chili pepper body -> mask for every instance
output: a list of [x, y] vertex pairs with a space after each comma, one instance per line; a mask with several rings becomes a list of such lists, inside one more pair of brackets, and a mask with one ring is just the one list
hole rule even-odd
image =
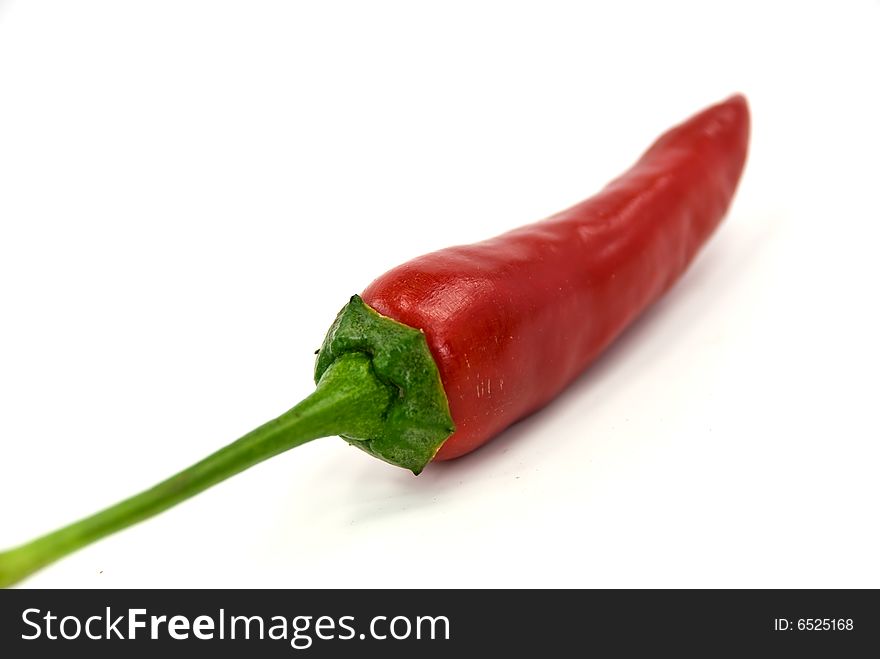
[[438, 368], [456, 430], [438, 450], [435, 460], [456, 458], [477, 448], [510, 425], [546, 404], [590, 364], [642, 311], [661, 296], [679, 278], [726, 213], [742, 173], [746, 157], [750, 120], [745, 97], [738, 95], [705, 110], [661, 136], [630, 169], [595, 196], [545, 220], [472, 245], [454, 247], [424, 255], [395, 268], [371, 283], [361, 298], [382, 315], [423, 331]]

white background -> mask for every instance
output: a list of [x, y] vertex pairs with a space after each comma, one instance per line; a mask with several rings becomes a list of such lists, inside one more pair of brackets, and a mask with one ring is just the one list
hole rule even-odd
[[477, 240], [543, 217], [591, 194], [624, 169], [664, 129], [737, 90], [748, 94], [753, 112], [753, 142], [745, 177], [727, 221], [680, 284], [553, 404], [467, 458], [431, 467], [417, 479], [329, 437], [280, 456], [155, 519], [90, 547], [31, 578], [27, 587], [278, 586], [880, 587], [878, 355], [880, 2], [631, 3], [82, 2], [0, 2], [0, 546], [12, 546], [151, 485], [288, 408], [312, 390], [313, 351], [347, 297], [393, 265], [431, 249]]

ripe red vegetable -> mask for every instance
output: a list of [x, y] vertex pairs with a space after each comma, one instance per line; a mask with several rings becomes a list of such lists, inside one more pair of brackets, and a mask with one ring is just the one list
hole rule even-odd
[[150, 517], [266, 459], [318, 437], [338, 435], [375, 456], [418, 473], [433, 459], [456, 458], [478, 447], [512, 423], [544, 405], [569, 383], [641, 312], [676, 281], [726, 213], [745, 163], [750, 118], [744, 97], [735, 95], [664, 134], [631, 169], [594, 197], [548, 219], [475, 245], [455, 247], [419, 257], [384, 274], [342, 309], [319, 350], [315, 369], [316, 391], [292, 409], [160, 484], [95, 514], [0, 555], [0, 587], [10, 585], [54, 561], [102, 537]]
[[377, 311], [406, 325], [424, 330], [442, 380], [457, 431], [440, 447], [435, 459], [451, 459], [472, 451], [517, 420], [543, 406], [584, 369], [640, 313], [675, 282], [722, 219], [732, 199], [745, 162], [749, 132], [749, 113], [744, 96], [737, 95], [704, 111], [660, 137], [631, 169], [593, 197], [545, 220], [477, 244], [449, 248], [419, 257], [382, 275], [363, 292], [362, 299]]

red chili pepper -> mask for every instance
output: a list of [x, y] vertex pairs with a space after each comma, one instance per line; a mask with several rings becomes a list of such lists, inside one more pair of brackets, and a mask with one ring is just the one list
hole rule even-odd
[[738, 95], [701, 113], [660, 137], [631, 169], [592, 198], [550, 218], [477, 244], [450, 248], [414, 259], [378, 278], [363, 292], [363, 301], [381, 313], [411, 327], [423, 329], [439, 369], [457, 431], [440, 448], [437, 459], [451, 459], [472, 451], [514, 422], [544, 405], [577, 376], [628, 324], [677, 280], [723, 217], [735, 191], [745, 162], [749, 132], [749, 115], [745, 97]]
[[343, 308], [327, 335], [315, 365], [316, 391], [289, 411], [160, 484], [89, 517], [0, 555], [0, 586], [9, 585], [82, 546], [152, 516], [265, 459], [321, 436], [338, 435], [383, 460], [418, 472], [433, 459], [452, 459], [476, 448], [514, 422], [544, 405], [579, 374], [633, 319], [676, 281], [726, 213], [745, 162], [750, 119], [744, 97], [738, 95], [701, 113], [662, 136], [630, 170], [592, 198], [546, 220], [477, 244], [447, 249], [415, 259], [383, 275]]

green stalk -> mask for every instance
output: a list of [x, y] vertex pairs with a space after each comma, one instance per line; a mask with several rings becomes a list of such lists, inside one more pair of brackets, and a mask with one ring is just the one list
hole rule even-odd
[[361, 353], [353, 352], [338, 357], [323, 374], [315, 391], [307, 398], [287, 412], [263, 425], [197, 463], [153, 487], [97, 513], [11, 550], [0, 553], [0, 587], [8, 587], [55, 561], [106, 536], [145, 520], [267, 459], [317, 438], [334, 435], [369, 436], [382, 424], [393, 399], [398, 396], [398, 389], [377, 379], [369, 357]]
[[438, 370], [422, 332], [379, 314], [356, 295], [338, 314], [319, 351], [315, 367], [316, 391], [294, 408], [158, 485], [93, 515], [13, 549], [0, 553], [0, 588], [7, 587], [63, 557], [110, 534], [147, 519], [260, 462], [319, 437], [338, 435], [375, 457], [418, 474], [433, 459], [443, 442], [455, 431]]

